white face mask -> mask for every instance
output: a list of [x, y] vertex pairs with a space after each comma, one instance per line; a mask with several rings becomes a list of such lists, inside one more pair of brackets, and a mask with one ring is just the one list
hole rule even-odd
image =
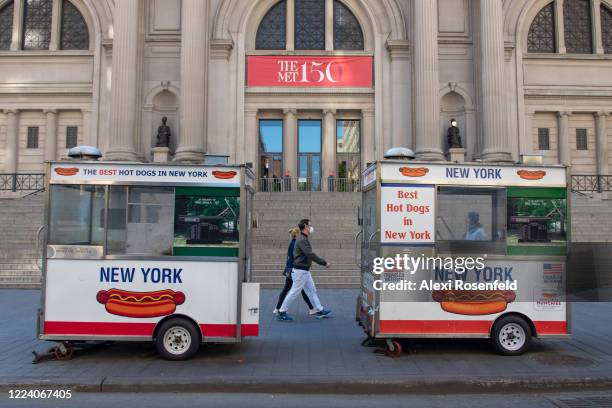
[[311, 235], [314, 231], [314, 227], [310, 226], [309, 228], [309, 232]]

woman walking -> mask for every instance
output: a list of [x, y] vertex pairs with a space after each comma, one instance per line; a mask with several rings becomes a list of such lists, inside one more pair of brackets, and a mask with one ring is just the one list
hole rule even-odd
[[[273, 312], [276, 316], [278, 312], [293, 284], [293, 281], [291, 277], [291, 273], [293, 268], [293, 256], [296, 239], [300, 233], [299, 228], [291, 228], [289, 233], [292, 239], [288, 247], [286, 265], [283, 274], [285, 277], [285, 284], [279, 296], [276, 307]], [[309, 314], [312, 315], [317, 313], [304, 290], [302, 290], [301, 293], [303, 298], [309, 309]]]

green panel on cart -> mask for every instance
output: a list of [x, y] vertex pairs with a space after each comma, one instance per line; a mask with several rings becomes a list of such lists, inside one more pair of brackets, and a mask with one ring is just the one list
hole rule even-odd
[[175, 196], [195, 196], [218, 197], [240, 197], [240, 188], [213, 187], [176, 187], [175, 192]]
[[558, 199], [562, 199], [566, 198], [566, 188], [533, 188], [529, 187], [525, 188], [521, 187], [507, 187], [507, 198], [541, 198]]
[[536, 255], [559, 256], [565, 256], [567, 252], [565, 246], [507, 246], [507, 255]]
[[238, 257], [239, 252], [238, 248], [207, 247], [195, 247], [192, 246], [188, 247], [173, 247], [173, 256], [195, 256], [218, 257]]

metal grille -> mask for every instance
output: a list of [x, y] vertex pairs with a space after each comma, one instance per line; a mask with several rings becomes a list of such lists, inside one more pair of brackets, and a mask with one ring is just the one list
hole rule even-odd
[[334, 49], [339, 50], [364, 50], [364, 42], [363, 35], [360, 24], [352, 12], [344, 4], [337, 0], [334, 0]]
[[543, 8], [541, 10], [534, 19], [529, 30], [528, 37], [528, 52], [549, 53], [554, 53], [556, 50], [555, 36], [554, 1]]
[[68, 0], [64, 0], [62, 4], [61, 37], [61, 49], [66, 50], [85, 50], [89, 49], [89, 32], [85, 21], [79, 10]]
[[27, 148], [30, 149], [37, 149], [39, 144], [39, 127], [28, 127], [27, 130]]
[[538, 128], [538, 149], [541, 150], [550, 150], [550, 132], [549, 128]]
[[13, 21], [14, 3], [10, 2], [0, 10], [0, 50], [9, 50], [12, 40]]
[[272, 7], [264, 17], [261, 22], [257, 32], [256, 41], [256, 49], [261, 50], [284, 50], [286, 47], [286, 0], [282, 0]]
[[296, 0], [295, 9], [295, 48], [298, 50], [325, 50], [325, 0]]
[[571, 190], [575, 192], [593, 192], [612, 191], [612, 175], [571, 175]]
[[601, 9], [601, 14], [602, 38], [604, 50], [606, 54], [612, 54], [612, 10], [602, 4]]
[[591, 9], [590, 0], [564, 0], [564, 9], [565, 43], [567, 53], [584, 54], [591, 54], [593, 50], [591, 20]]
[[66, 148], [69, 149], [76, 146], [78, 142], [78, 127], [74, 126], [68, 126], [66, 129]]
[[577, 150], [588, 150], [588, 146], [587, 129], [576, 129], [576, 146]]
[[52, 6], [52, 0], [26, 0], [25, 4], [23, 38], [23, 50], [47, 50], [49, 46], [51, 34]]
[[0, 190], [9, 191], [38, 191], [44, 189], [44, 174], [38, 173], [8, 174], [4, 173], [0, 175]]

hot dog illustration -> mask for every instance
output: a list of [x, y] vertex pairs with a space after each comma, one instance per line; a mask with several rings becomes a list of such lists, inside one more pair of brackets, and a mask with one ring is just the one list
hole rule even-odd
[[181, 292], [168, 289], [159, 291], [149, 292], [133, 292], [113, 288], [108, 290], [102, 290], [97, 293], [96, 298], [99, 303], [104, 304], [107, 312], [115, 315], [134, 318], [149, 318], [169, 315], [175, 312], [176, 306], [184, 303], [185, 299], [185, 295]]
[[237, 172], [233, 171], [220, 171], [216, 170], [212, 172], [212, 173], [215, 178], [222, 179], [230, 179], [234, 178], [237, 174]]
[[405, 167], [401, 167], [399, 170], [401, 174], [407, 177], [422, 177], [428, 174], [429, 170], [428, 168], [421, 167], [417, 168]]
[[546, 174], [546, 172], [542, 170], [537, 170], [533, 171], [527, 170], [520, 170], [516, 172], [522, 179], [529, 180], [539, 180], [543, 178]]
[[515, 300], [516, 296], [515, 291], [487, 291], [465, 290], [443, 290], [432, 292], [432, 297], [434, 301], [440, 302], [442, 309], [450, 313], [465, 315], [484, 315], [500, 313], [506, 310], [508, 304]]
[[66, 168], [58, 167], [54, 169], [55, 173], [61, 176], [72, 176], [76, 175], [79, 171], [79, 169], [77, 168]]

